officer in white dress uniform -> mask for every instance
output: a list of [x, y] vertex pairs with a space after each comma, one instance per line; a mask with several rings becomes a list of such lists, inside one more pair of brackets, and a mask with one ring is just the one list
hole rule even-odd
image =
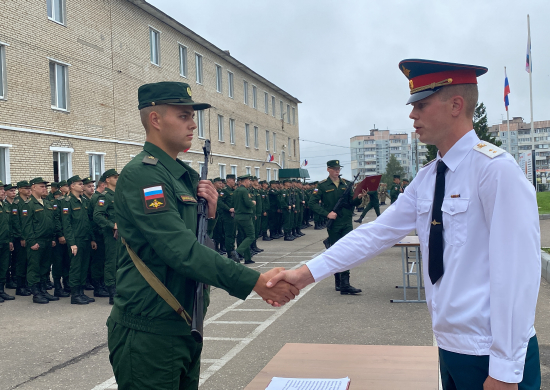
[[416, 228], [425, 264], [424, 275], [426, 298], [439, 351], [442, 382], [444, 390], [540, 389], [541, 378], [538, 346], [534, 326], [535, 312], [540, 280], [540, 235], [538, 211], [534, 186], [528, 182], [512, 156], [496, 146], [480, 140], [473, 129], [472, 119], [477, 97], [477, 78], [488, 70], [482, 67], [422, 60], [404, 60], [398, 66], [409, 80], [411, 96], [408, 102], [413, 108], [410, 116], [421, 142], [437, 145], [439, 152], [437, 158], [424, 167], [392, 206], [373, 222], [360, 226], [322, 254], [295, 271], [285, 271], [271, 280], [273, 284], [284, 279], [299, 288], [360, 264], [390, 248]]

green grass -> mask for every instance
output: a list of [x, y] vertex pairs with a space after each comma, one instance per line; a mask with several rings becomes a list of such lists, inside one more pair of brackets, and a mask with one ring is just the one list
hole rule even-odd
[[550, 248], [542, 248], [543, 251], [549, 254], [550, 254]]
[[550, 214], [550, 192], [537, 192], [537, 201], [539, 209], [539, 214]]

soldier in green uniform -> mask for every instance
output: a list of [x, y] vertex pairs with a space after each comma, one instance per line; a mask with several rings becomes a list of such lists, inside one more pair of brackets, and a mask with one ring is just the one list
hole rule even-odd
[[103, 196], [106, 186], [103, 174], [94, 187], [94, 182], [89, 178], [84, 179], [83, 183], [85, 188], [85, 194], [91, 192], [89, 204], [89, 212], [91, 216], [93, 233], [95, 240], [97, 249], [92, 251], [92, 255], [90, 259], [89, 271], [88, 272], [94, 292], [94, 297], [109, 297], [109, 293], [104, 283], [105, 259], [105, 242], [100, 228], [94, 219], [94, 213], [99, 197]]
[[20, 208], [21, 212], [21, 217], [22, 236], [26, 243], [28, 263], [27, 272], [27, 281], [31, 288], [34, 303], [43, 304], [59, 300], [59, 297], [53, 296], [47, 292], [47, 287], [46, 283], [49, 279], [52, 253], [56, 244], [55, 237], [55, 225], [53, 204], [46, 199], [42, 199], [47, 195], [47, 186], [48, 182], [39, 177], [30, 180], [31, 188], [31, 195]]
[[215, 250], [222, 255], [226, 253], [222, 248], [225, 241], [225, 237], [223, 229], [222, 213], [220, 205], [221, 201], [220, 194], [225, 186], [222, 181], [221, 177], [215, 177], [212, 181], [218, 193], [218, 198], [216, 218], [217, 223], [216, 223], [213, 234], [213, 238], [215, 243]]
[[[91, 203], [91, 199], [95, 191], [95, 181], [91, 177], [87, 177], [83, 179], [83, 190], [82, 199], [86, 200], [88, 207], [88, 211], [89, 217], [92, 222], [92, 229], [94, 232], [94, 236], [97, 229], [96, 225], [93, 221], [93, 204]], [[91, 270], [93, 259], [97, 253], [97, 249], [90, 252], [90, 259], [88, 267], [86, 282], [85, 286], [85, 290], [94, 290], [94, 293], [96, 288], [92, 282]]]
[[[352, 219], [352, 215], [354, 207], [360, 204], [363, 195], [359, 194], [358, 198], [353, 199], [353, 192], [349, 192], [349, 198], [345, 200], [345, 204], [338, 215], [332, 211], [340, 197], [351, 183], [340, 177], [339, 175], [341, 167], [338, 160], [331, 160], [327, 162], [328, 178], [320, 182], [314, 191], [309, 204], [312, 210], [322, 216], [334, 220], [331, 228], [327, 230], [329, 237], [330, 244], [333, 245], [341, 238], [353, 230]], [[350, 270], [335, 274], [335, 289], [342, 294], [356, 294], [361, 292], [361, 289], [357, 289], [350, 285]], [[323, 206], [319, 205], [322, 200]]]
[[82, 180], [77, 174], [67, 180], [70, 189], [70, 193], [61, 204], [62, 206], [62, 223], [64, 235], [67, 243], [70, 260], [69, 283], [71, 290], [71, 304], [87, 304], [96, 300], [87, 296], [84, 292], [91, 250], [96, 250], [97, 246], [94, 240], [92, 226], [88, 211], [88, 202], [82, 198], [83, 188]]
[[46, 198], [48, 201], [53, 202], [55, 199], [54, 193], [59, 190], [58, 183], [59, 182], [51, 182], [50, 185], [50, 190]]
[[[190, 148], [194, 131], [197, 127], [193, 119], [195, 110], [209, 108], [207, 104], [194, 103], [191, 99], [191, 89], [187, 84], [176, 82], [163, 82], [141, 86], [138, 93], [140, 114], [146, 133], [145, 149], [124, 167], [115, 192], [115, 208], [119, 233], [128, 246], [171, 293], [181, 306], [181, 313], [193, 313], [193, 299], [197, 282], [222, 288], [238, 298], [245, 299], [253, 289], [265, 300], [271, 292], [265, 285], [271, 273], [277, 273], [279, 268], [261, 276], [257, 271], [238, 264], [197, 242], [196, 236], [197, 218], [197, 197], [202, 197], [209, 202], [208, 227], [211, 235], [215, 222], [217, 193], [210, 181], [199, 181], [199, 175], [188, 165], [177, 158], [178, 153]], [[136, 267], [126, 248], [121, 248], [117, 278], [117, 292], [113, 309], [107, 322], [109, 357], [120, 390], [139, 389], [171, 390], [175, 389], [198, 390], [202, 345], [191, 336], [191, 326], [181, 315], [170, 307], [152, 288]], [[275, 293], [284, 304], [296, 289], [289, 285]], [[204, 290], [204, 311], [209, 304], [209, 289]], [[243, 188], [246, 198], [249, 193]]]
[[[53, 248], [52, 275], [54, 282], [54, 296], [59, 297], [66, 297], [70, 296], [69, 278], [70, 262], [70, 258], [66, 241], [64, 235], [61, 216], [61, 212], [65, 197], [63, 195], [60, 190], [54, 193], [54, 200], [52, 203], [54, 211], [54, 218], [56, 238], [56, 246]], [[63, 278], [64, 288], [61, 282], [61, 278]]]
[[233, 197], [236, 186], [235, 182], [236, 178], [234, 174], [228, 174], [226, 177], [226, 186], [219, 194], [218, 208], [220, 206], [221, 222], [223, 223], [223, 227], [225, 238], [225, 250], [227, 253], [227, 257], [237, 262], [239, 261], [239, 257], [235, 249], [236, 227], [234, 218], [235, 212], [233, 204]]
[[284, 241], [292, 241], [296, 238], [292, 234], [292, 217], [293, 213], [292, 200], [292, 195], [290, 189], [290, 179], [283, 179], [282, 183], [284, 187], [279, 190], [278, 202], [279, 200], [279, 208], [282, 213], [282, 220], [284, 235]]
[[402, 187], [402, 191], [400, 192], [404, 192], [406, 188], [409, 184], [409, 180], [407, 179], [403, 179], [402, 185], [401, 189]]
[[70, 192], [69, 184], [68, 184], [67, 180], [63, 180], [58, 183], [59, 189], [64, 197], [68, 196]]
[[10, 254], [13, 250], [12, 229], [11, 231], [10, 220], [11, 209], [9, 203], [4, 201], [4, 196], [5, 192], [4, 185], [0, 180], [0, 304], [6, 300], [12, 300], [16, 298], [5, 293], [4, 288], [8, 271], [10, 259]]
[[115, 197], [115, 191], [119, 175], [115, 169], [109, 169], [103, 173], [102, 179], [106, 184], [105, 191], [97, 197], [97, 201], [94, 206], [93, 220], [98, 226], [104, 241], [105, 249], [104, 276], [104, 283], [109, 296], [109, 304], [114, 304], [114, 298], [116, 291], [115, 283], [117, 262], [118, 240], [117, 224], [114, 201]]
[[301, 183], [299, 179], [294, 180], [295, 201], [296, 207], [295, 206], [294, 235], [300, 237], [306, 234], [301, 232], [301, 229], [303, 221], [304, 206], [305, 202], [305, 198]]
[[[380, 207], [378, 195], [378, 190], [373, 190], [375, 191], [367, 191], [366, 194], [368, 195], [369, 199], [368, 203], [365, 206], [359, 219], [355, 220], [354, 222], [362, 223], [362, 221], [370, 209], [374, 208], [376, 215], [379, 216], [380, 214]], [[363, 196], [365, 195], [364, 193]]]
[[270, 214], [271, 210], [270, 201], [268, 194], [268, 190], [269, 184], [264, 180], [260, 181], [261, 188], [260, 192], [262, 197], [262, 205], [261, 228], [261, 235], [263, 241], [270, 241], [273, 239], [268, 236], [268, 231]]
[[278, 207], [278, 190], [276, 187], [276, 181], [271, 179], [270, 184], [267, 192], [267, 196], [269, 203], [268, 223], [269, 231], [269, 238], [273, 239], [277, 239], [282, 237], [278, 234], [278, 221], [280, 210]]
[[258, 178], [256, 176], [252, 176], [251, 181], [251, 189], [252, 199], [256, 202], [255, 206], [255, 210], [253, 218], [254, 227], [255, 231], [254, 241], [251, 245], [251, 251], [256, 254], [265, 251], [257, 246], [257, 240], [260, 236], [261, 230], [261, 219], [263, 211], [263, 205], [262, 198], [260, 190], [260, 186], [258, 182]]
[[400, 175], [394, 175], [393, 182], [393, 183], [390, 188], [390, 196], [391, 204], [393, 204], [397, 199], [400, 193], [402, 192], [400, 182]]
[[10, 247], [9, 258], [9, 266], [6, 279], [6, 288], [13, 289], [17, 289], [16, 264], [16, 254], [14, 251], [13, 239], [14, 229], [13, 224], [15, 218], [11, 217], [15, 206], [14, 202], [16, 195], [16, 186], [9, 184], [5, 184], [3, 187], [5, 194], [4, 206], [9, 210], [8, 216], [10, 232], [10, 239], [12, 243]]
[[15, 206], [12, 211], [13, 225], [12, 223], [13, 233], [14, 254], [16, 257], [16, 268], [17, 284], [16, 295], [27, 296], [32, 295], [27, 285], [27, 253], [25, 240], [22, 235], [21, 224], [21, 207], [30, 196], [31, 192], [31, 187], [28, 181], [24, 180], [17, 183], [18, 193], [14, 201]]
[[251, 258], [251, 246], [255, 239], [255, 230], [253, 220], [255, 212], [256, 201], [252, 199], [252, 195], [249, 190], [251, 185], [250, 180], [251, 176], [249, 174], [238, 177], [238, 186], [233, 195], [233, 200], [235, 212], [235, 222], [238, 233], [238, 246], [236, 250], [237, 253], [244, 258], [246, 264], [253, 264], [254, 262]]

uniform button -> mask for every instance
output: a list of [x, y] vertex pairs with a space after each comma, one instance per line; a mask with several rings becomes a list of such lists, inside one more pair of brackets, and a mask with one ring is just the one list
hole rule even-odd
[[519, 376], [520, 372], [519, 370], [515, 370], [514, 372], [517, 376], [518, 374]]
[[529, 343], [523, 343], [523, 347], [526, 348], [527, 348], [528, 344]]
[[454, 212], [455, 210], [454, 206], [451, 206], [450, 209], [451, 212]]

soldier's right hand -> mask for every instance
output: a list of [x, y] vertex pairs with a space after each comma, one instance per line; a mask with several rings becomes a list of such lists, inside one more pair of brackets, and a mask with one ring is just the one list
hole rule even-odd
[[31, 247], [31, 250], [35, 250], [34, 251], [38, 250], [40, 246], [39, 245], [37, 242], [36, 244]]
[[333, 220], [337, 218], [337, 213], [336, 213], [333, 211], [331, 211], [327, 216], [328, 219], [333, 219]]
[[22, 240], [20, 241], [21, 247], [26, 247], [26, 243], [25, 240]]
[[74, 257], [75, 256], [77, 255], [77, 247], [76, 245], [72, 245], [71, 247], [71, 251]]
[[281, 306], [293, 299], [299, 294], [299, 290], [295, 287], [285, 281], [283, 281], [272, 287], [268, 288], [266, 285], [273, 277], [282, 271], [284, 271], [285, 268], [279, 267], [271, 270], [261, 275], [256, 284], [254, 291], [265, 301], [270, 301], [279, 306]]
[[66, 244], [66, 239], [63, 237], [59, 237], [59, 243], [63, 245]]

